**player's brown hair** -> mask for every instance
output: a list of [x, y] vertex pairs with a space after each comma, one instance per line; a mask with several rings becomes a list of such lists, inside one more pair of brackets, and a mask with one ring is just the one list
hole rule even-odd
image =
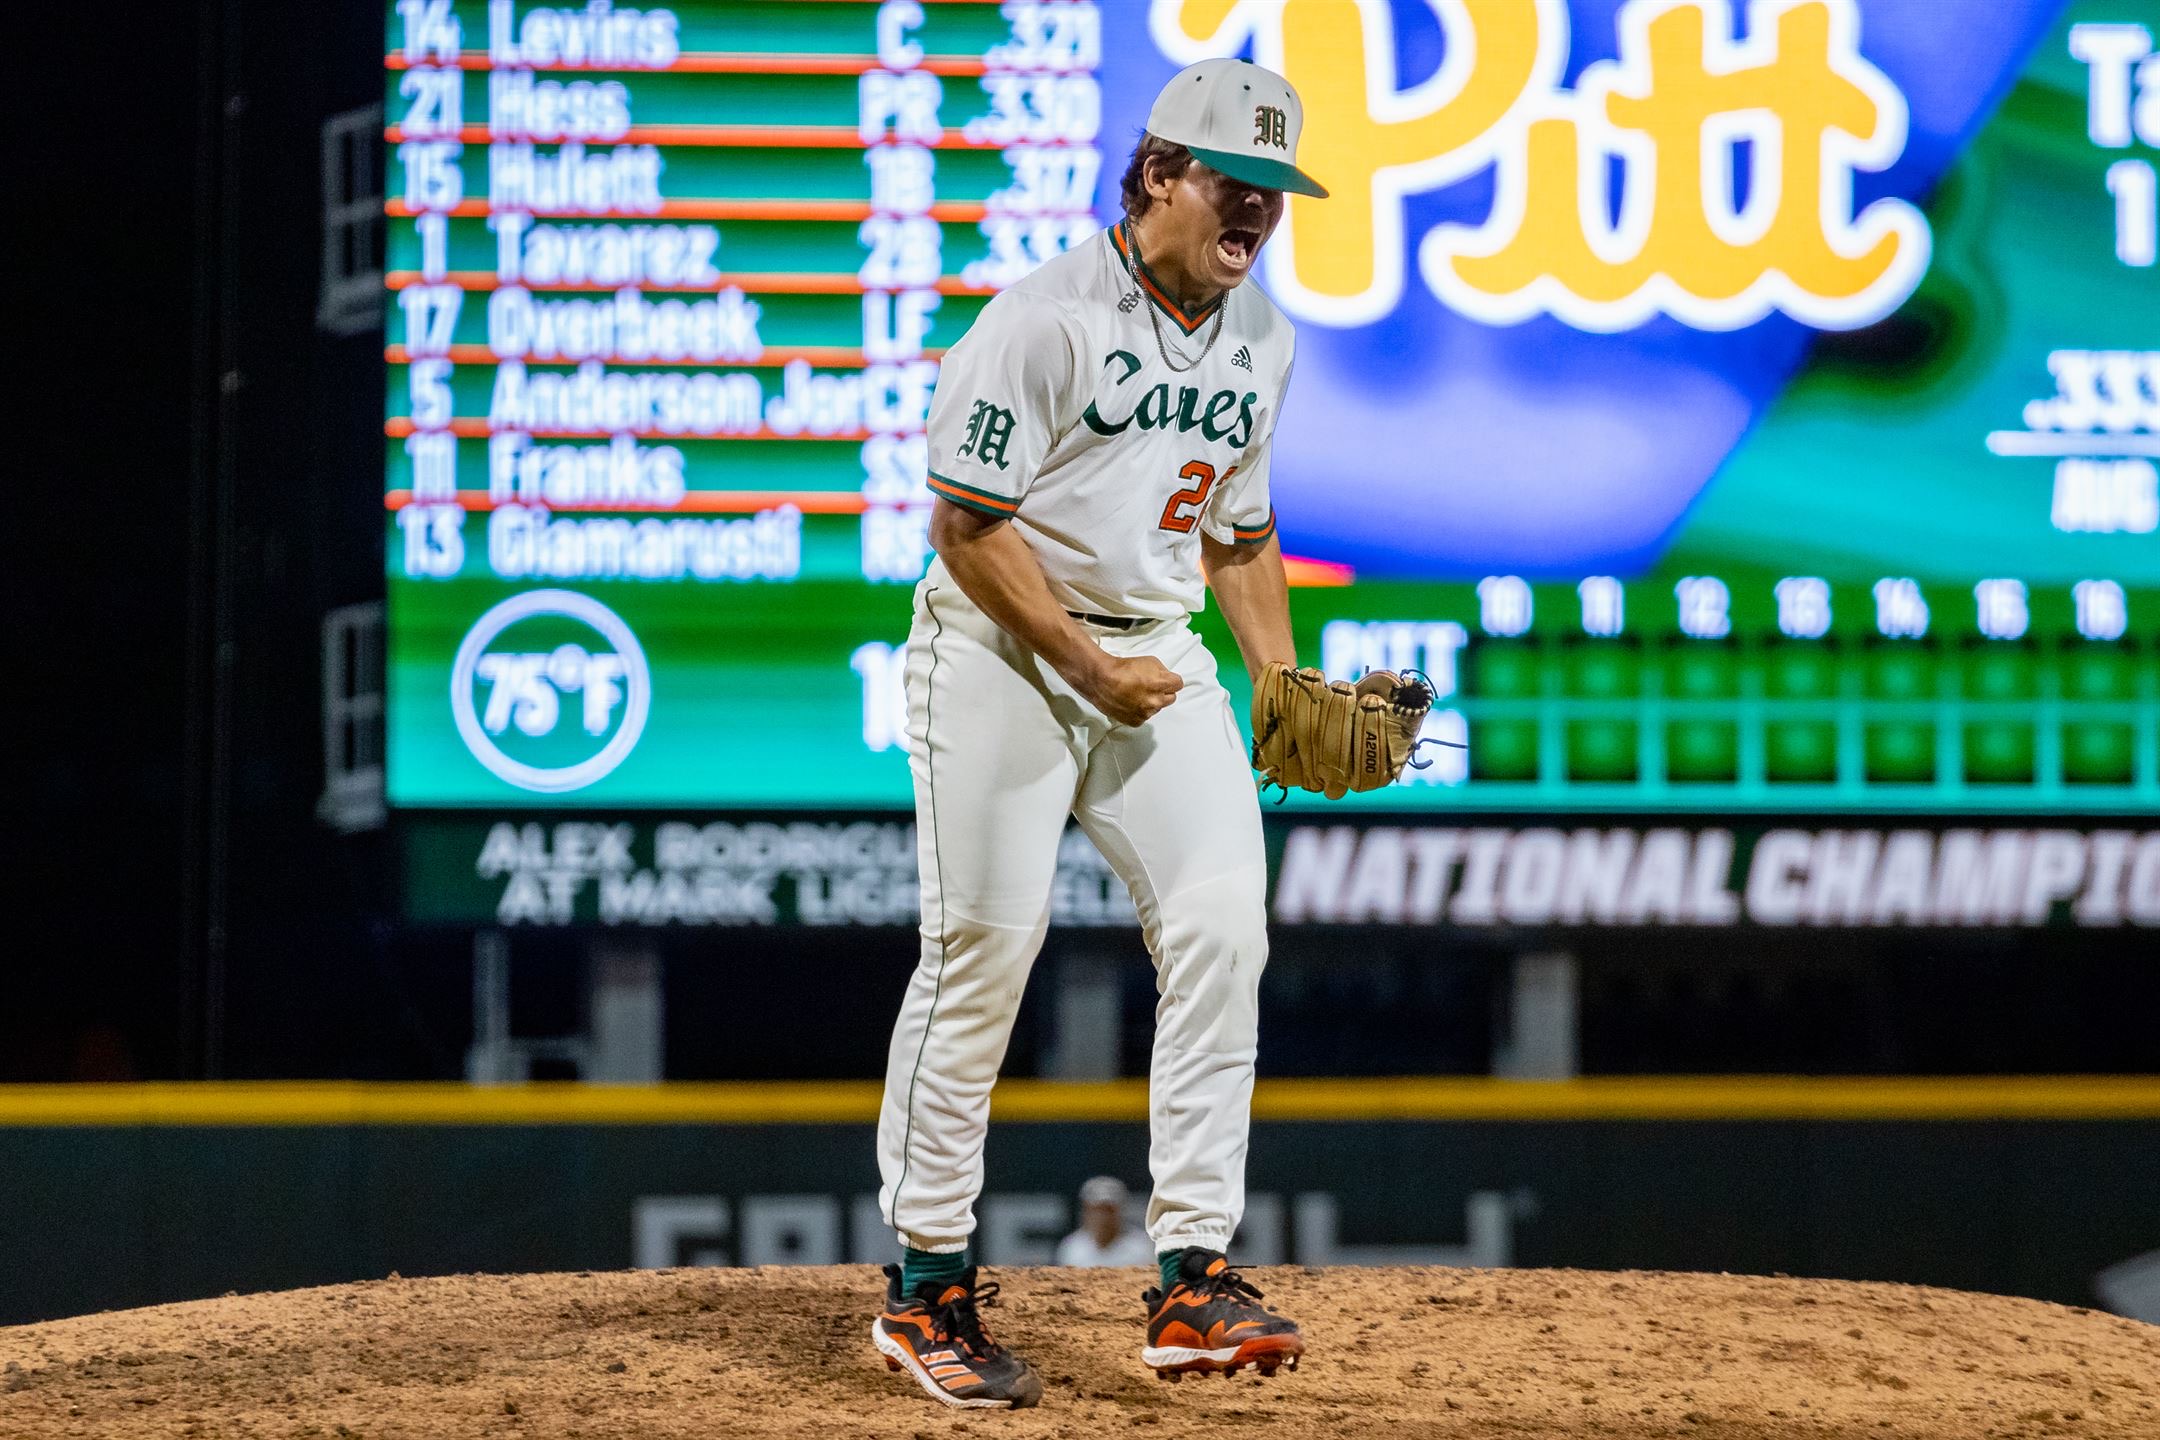
[[1128, 218], [1136, 219], [1145, 214], [1154, 202], [1146, 187], [1146, 167], [1150, 159], [1159, 160], [1161, 174], [1172, 179], [1180, 177], [1193, 162], [1194, 156], [1184, 144], [1164, 140], [1151, 133], [1143, 132], [1133, 151], [1121, 183], [1121, 199]]

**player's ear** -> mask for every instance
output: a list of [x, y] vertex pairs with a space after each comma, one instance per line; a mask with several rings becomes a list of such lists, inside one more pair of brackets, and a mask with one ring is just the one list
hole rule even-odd
[[1168, 173], [1168, 158], [1161, 153], [1147, 155], [1144, 161], [1143, 179], [1146, 192], [1158, 203], [1168, 203], [1177, 179]]

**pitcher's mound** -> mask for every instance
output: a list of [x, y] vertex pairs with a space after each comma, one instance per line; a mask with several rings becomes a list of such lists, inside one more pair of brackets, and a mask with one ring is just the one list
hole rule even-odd
[[1031, 1358], [1048, 1383], [1041, 1408], [1019, 1413], [949, 1411], [885, 1368], [867, 1336], [883, 1283], [872, 1268], [660, 1271], [400, 1280], [222, 1299], [0, 1330], [0, 1434], [9, 1437], [719, 1437], [1104, 1436], [1251, 1437], [1798, 1437], [2160, 1437], [2160, 1329], [2081, 1309], [1917, 1287], [1635, 1272], [1280, 1269], [1253, 1272], [1272, 1302], [1304, 1324], [1310, 1349], [1298, 1373], [1164, 1383], [1140, 1366], [1142, 1271], [1007, 1270], [990, 1331]]

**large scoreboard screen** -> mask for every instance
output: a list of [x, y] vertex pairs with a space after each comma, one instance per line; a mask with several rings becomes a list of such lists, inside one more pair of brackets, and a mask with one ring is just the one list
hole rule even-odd
[[[707, 0], [675, 5], [398, 0], [387, 9], [387, 513], [390, 800], [424, 810], [905, 808], [902, 642], [927, 551], [924, 425], [940, 359], [994, 293], [1114, 219], [1118, 178], [1157, 88], [1194, 58], [1241, 53], [1288, 74], [1307, 107], [1303, 159], [1333, 198], [1294, 198], [1257, 278], [1298, 325], [1299, 353], [1271, 472], [1302, 655], [1338, 675], [1415, 665], [1439, 684], [1432, 734], [1467, 743], [1406, 785], [1344, 803], [1480, 811], [2149, 813], [2160, 809], [2160, 10], [2152, 0], [1330, 0], [1017, 3]], [[1198, 620], [1241, 686], [1228, 635], [1212, 610]]]

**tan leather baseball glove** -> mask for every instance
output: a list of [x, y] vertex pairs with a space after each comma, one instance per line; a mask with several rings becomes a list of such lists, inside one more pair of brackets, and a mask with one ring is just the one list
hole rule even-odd
[[1252, 706], [1252, 766], [1263, 775], [1262, 784], [1316, 791], [1332, 799], [1350, 792], [1376, 789], [1395, 781], [1416, 752], [1420, 728], [1434, 701], [1434, 691], [1420, 678], [1375, 670], [1354, 684], [1327, 681], [1322, 671], [1270, 662], [1255, 680]]

